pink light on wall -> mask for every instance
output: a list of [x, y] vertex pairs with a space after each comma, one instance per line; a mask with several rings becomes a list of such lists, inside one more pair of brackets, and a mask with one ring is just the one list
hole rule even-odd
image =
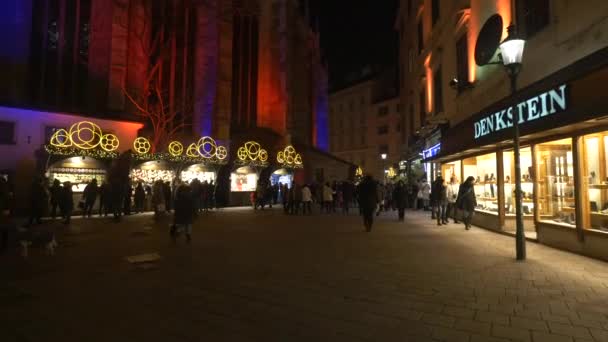
[[432, 54], [430, 52], [424, 62], [426, 78], [426, 86], [427, 98], [426, 96], [427, 104], [427, 113], [431, 113], [433, 110], [433, 100], [434, 96], [433, 91], [433, 71], [431, 67], [431, 58]]

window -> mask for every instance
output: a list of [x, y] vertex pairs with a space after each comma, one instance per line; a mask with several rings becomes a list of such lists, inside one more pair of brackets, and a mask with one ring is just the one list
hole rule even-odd
[[536, 145], [536, 155], [537, 173], [530, 176], [537, 182], [537, 186], [539, 193], [538, 212], [541, 220], [573, 227], [575, 227], [575, 210], [573, 166], [572, 141], [570, 138]]
[[426, 119], [426, 112], [425, 105], [426, 107], [425, 98], [425, 94], [423, 89], [420, 90], [419, 101], [419, 127], [421, 127], [425, 125]]
[[389, 129], [387, 125], [382, 125], [384, 126], [379, 126], [377, 130], [378, 134], [379, 135], [383, 135], [388, 134]]
[[468, 47], [468, 43], [467, 34], [461, 36], [458, 40], [456, 44], [457, 70], [457, 90], [459, 93], [466, 88], [469, 82], [469, 68]]
[[418, 50], [418, 54], [419, 54], [423, 51], [424, 47], [423, 34], [423, 25], [422, 20], [421, 18], [418, 22], [417, 26], [417, 30]]
[[15, 124], [14, 122], [4, 121], [0, 121], [0, 144], [14, 144], [16, 143], [15, 136]]
[[401, 122], [399, 122], [396, 127], [396, 132], [401, 132], [402, 128], [402, 126]]
[[349, 111], [352, 113], [354, 110], [354, 104], [352, 100], [350, 101], [349, 102]]
[[[522, 195], [522, 208], [524, 216], [532, 216], [534, 208], [533, 183], [532, 176], [534, 174], [532, 170], [532, 155], [530, 146], [520, 149], [520, 160]], [[507, 216], [515, 215], [515, 171], [514, 154], [512, 150], [503, 152], [504, 187], [505, 201], [505, 212]]]
[[388, 149], [389, 151], [388, 145], [380, 145], [378, 149], [379, 154], [388, 154]]
[[439, 18], [440, 15], [439, 0], [432, 0], [432, 9], [431, 7], [432, 15], [432, 25], [434, 26], [437, 22]]
[[365, 126], [366, 124], [366, 120], [365, 113], [361, 113], [360, 118], [360, 125]]
[[442, 82], [442, 70], [440, 66], [434, 74], [433, 77], [434, 97], [433, 95], [434, 103], [434, 109], [435, 115], [444, 111], [443, 101]]
[[365, 105], [366, 101], [366, 99], [364, 95], [362, 97], [361, 95], [360, 101], [360, 105], [363, 106]]
[[396, 108], [396, 112], [399, 113], [401, 112], [401, 104], [397, 104], [395, 110]]
[[583, 171], [583, 175], [588, 180], [582, 182], [587, 189], [583, 189], [582, 195], [585, 207], [583, 211], [584, 218], [583, 223], [583, 228], [599, 230], [608, 232], [608, 131], [598, 133], [585, 136], [583, 140], [584, 148], [581, 149], [585, 155], [582, 157]]
[[378, 116], [381, 117], [388, 115], [388, 106], [380, 106], [378, 109]]
[[518, 21], [521, 29], [521, 33], [528, 39], [540, 31], [548, 25], [550, 20], [550, 7], [549, 0], [517, 0], [517, 9]]
[[498, 208], [497, 199], [498, 195], [497, 182], [497, 162], [495, 153], [485, 155], [479, 156], [463, 160], [463, 176], [465, 179], [471, 176], [475, 178], [475, 184], [474, 189], [477, 202], [476, 212], [477, 211], [498, 215]]

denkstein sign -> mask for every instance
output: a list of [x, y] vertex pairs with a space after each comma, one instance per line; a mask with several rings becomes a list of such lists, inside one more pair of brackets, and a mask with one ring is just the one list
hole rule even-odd
[[514, 107], [512, 106], [508, 108], [484, 117], [474, 123], [475, 140], [477, 139], [508, 128], [513, 127], [513, 108], [517, 110], [520, 125], [533, 121], [544, 119], [556, 113], [567, 109], [566, 91], [567, 85], [565, 84], [558, 87], [519, 103]]

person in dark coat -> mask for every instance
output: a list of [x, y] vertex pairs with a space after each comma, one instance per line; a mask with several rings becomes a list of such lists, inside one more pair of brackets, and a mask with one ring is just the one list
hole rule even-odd
[[123, 200], [123, 209], [124, 215], [131, 215], [132, 203], [133, 192], [133, 188], [129, 181], [126, 185], [125, 189], [125, 194]]
[[91, 217], [92, 211], [97, 198], [98, 193], [98, 189], [97, 180], [93, 179], [85, 188], [83, 194], [84, 201], [83, 216]]
[[165, 201], [165, 210], [166, 212], [170, 212], [173, 208], [172, 209], [173, 198], [172, 194], [171, 185], [169, 181], [167, 181], [163, 183], [163, 197]]
[[457, 207], [463, 212], [463, 221], [465, 225], [465, 229], [469, 230], [471, 226], [471, 223], [475, 208], [477, 205], [475, 192], [474, 187], [475, 178], [470, 175], [460, 187], [458, 191], [458, 195], [456, 203]]
[[433, 200], [433, 209], [438, 226], [440, 226], [443, 224], [447, 224], [447, 215], [446, 211], [447, 205], [447, 188], [442, 177], [443, 176], [438, 176], [433, 183], [432, 187], [431, 196]]
[[406, 208], [408, 200], [408, 192], [406, 187], [403, 181], [399, 181], [395, 187], [393, 191], [393, 199], [395, 207], [398, 209], [398, 215], [399, 221], [404, 221], [405, 208]]
[[40, 224], [42, 223], [42, 216], [47, 208], [48, 196], [45, 186], [43, 183], [43, 179], [39, 177], [35, 177], [32, 183], [30, 191], [30, 209], [29, 226], [35, 223]]
[[72, 210], [73, 212], [74, 206], [72, 186], [71, 182], [67, 181], [63, 185], [61, 193], [60, 206], [64, 220], [64, 224], [69, 224], [71, 220]]
[[108, 193], [107, 184], [104, 182], [102, 182], [98, 189], [99, 197], [99, 216], [101, 217], [105, 210], [106, 217], [107, 215], [108, 208], [107, 207], [108, 197]]
[[364, 225], [367, 232], [371, 232], [372, 227], [373, 223], [373, 215], [377, 205], [379, 201], [377, 187], [377, 183], [370, 175], [366, 175], [361, 182], [358, 187], [359, 200], [363, 218]]
[[196, 209], [194, 205], [193, 198], [194, 195], [189, 186], [183, 184], [178, 186], [175, 197], [174, 218], [173, 222], [175, 229], [172, 235], [174, 242], [177, 237], [177, 231], [183, 230], [185, 232], [187, 241], [190, 242], [191, 240], [192, 226]]
[[50, 189], [50, 195], [51, 213], [50, 213], [53, 220], [57, 217], [57, 210], [59, 206], [60, 197], [61, 193], [61, 184], [58, 179], [55, 179]]
[[136, 213], [142, 213], [144, 210], [144, 205], [145, 199], [146, 193], [145, 195], [145, 190], [142, 183], [140, 181], [136, 187], [134, 196], [135, 210]]
[[349, 211], [350, 207], [353, 197], [353, 188], [351, 183], [349, 182], [345, 182], [343, 183], [342, 184], [342, 206], [343, 206], [342, 210], [344, 214], [349, 214]]

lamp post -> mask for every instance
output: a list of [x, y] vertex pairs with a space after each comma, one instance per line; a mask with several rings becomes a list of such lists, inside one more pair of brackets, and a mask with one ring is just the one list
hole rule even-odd
[[[526, 250], [524, 230], [522, 203], [521, 176], [520, 155], [520, 142], [519, 121], [520, 117], [515, 102], [511, 109], [513, 121], [514, 144], [515, 183], [516, 181], [515, 192], [516, 226], [516, 260], [526, 260]], [[517, 36], [514, 25], [511, 25], [507, 28], [508, 32], [508, 36], [499, 46], [503, 64], [510, 78], [510, 87], [512, 97], [516, 91], [517, 78], [521, 69], [523, 54], [525, 45], [525, 41]]]
[[382, 153], [380, 156], [382, 160], [382, 169], [384, 184], [386, 184], [386, 180], [387, 174], [386, 165], [387, 153]]

